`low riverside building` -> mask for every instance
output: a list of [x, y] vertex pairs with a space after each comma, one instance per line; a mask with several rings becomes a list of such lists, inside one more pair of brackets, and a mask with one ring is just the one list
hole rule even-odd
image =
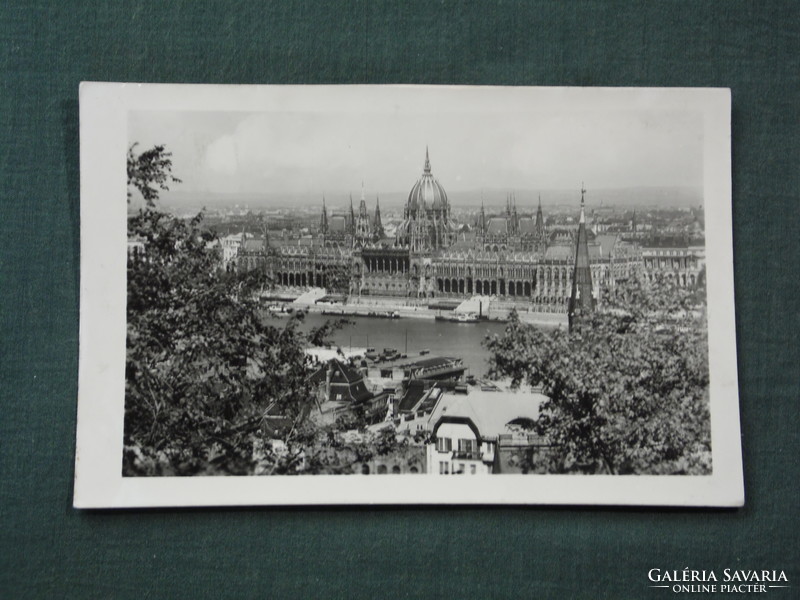
[[322, 364], [311, 376], [311, 384], [315, 386], [318, 412], [317, 421], [323, 423], [334, 423], [339, 417], [352, 416], [358, 412], [369, 422], [378, 422], [384, 420], [388, 414], [390, 398], [388, 393], [374, 393], [369, 390], [364, 372], [336, 357]]
[[643, 242], [642, 254], [645, 273], [651, 281], [661, 277], [673, 282], [676, 286], [684, 288], [693, 288], [703, 281], [705, 270], [705, 248], [703, 240], [690, 240], [685, 237], [653, 237]]
[[419, 358], [412, 361], [405, 359], [375, 363], [368, 367], [368, 375], [371, 379], [392, 380], [397, 381], [412, 380], [461, 380], [466, 368], [462, 359], [455, 357], [438, 357]]

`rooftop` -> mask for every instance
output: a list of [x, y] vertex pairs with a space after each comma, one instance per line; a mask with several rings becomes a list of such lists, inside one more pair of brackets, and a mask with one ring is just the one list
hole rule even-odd
[[518, 419], [535, 420], [539, 417], [539, 407], [548, 398], [539, 393], [524, 390], [510, 391], [485, 391], [472, 388], [467, 395], [443, 392], [430, 417], [429, 424], [433, 429], [444, 418], [468, 418], [477, 428], [482, 438], [493, 438], [508, 432], [508, 424]]

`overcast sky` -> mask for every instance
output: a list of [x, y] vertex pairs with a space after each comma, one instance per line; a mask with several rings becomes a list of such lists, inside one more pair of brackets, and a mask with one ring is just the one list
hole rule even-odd
[[701, 186], [703, 181], [703, 114], [686, 110], [608, 109], [538, 109], [523, 102], [510, 102], [504, 107], [502, 95], [496, 103], [454, 107], [452, 98], [437, 98], [409, 106], [374, 109], [367, 100], [360, 109], [331, 102], [331, 110], [304, 110], [302, 104], [262, 112], [140, 111], [129, 113], [129, 139], [144, 148], [163, 143], [173, 152], [174, 174], [182, 179], [181, 191], [243, 194], [278, 193], [321, 195], [359, 194], [363, 179], [368, 195], [408, 191], [422, 171], [426, 144], [429, 148], [433, 173], [448, 192], [484, 189], [578, 189], [582, 181], [593, 189], [647, 186]]

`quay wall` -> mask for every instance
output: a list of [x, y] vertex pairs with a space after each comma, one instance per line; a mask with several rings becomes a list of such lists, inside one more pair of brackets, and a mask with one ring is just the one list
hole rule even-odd
[[[428, 308], [429, 300], [386, 298], [373, 297], [367, 298], [352, 298], [343, 304], [334, 304], [294, 301], [294, 305], [316, 313], [328, 312], [335, 313], [339, 311], [352, 314], [365, 315], [371, 312], [397, 312], [401, 318], [432, 319], [446, 311]], [[494, 303], [486, 312], [489, 321], [506, 320], [512, 308], [516, 308], [518, 314], [521, 321], [528, 324], [549, 327], [567, 326], [568, 321], [566, 313], [546, 313], [535, 311], [529, 306], [504, 303], [500, 306]]]

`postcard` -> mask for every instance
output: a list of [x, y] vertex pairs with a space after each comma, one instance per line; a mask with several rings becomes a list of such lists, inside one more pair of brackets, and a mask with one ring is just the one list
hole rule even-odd
[[737, 375], [732, 249], [730, 93], [728, 89], [417, 86], [251, 86], [84, 83], [80, 89], [81, 238], [80, 360], [74, 503], [79, 508], [240, 505], [515, 504], [741, 506], [744, 501]]

